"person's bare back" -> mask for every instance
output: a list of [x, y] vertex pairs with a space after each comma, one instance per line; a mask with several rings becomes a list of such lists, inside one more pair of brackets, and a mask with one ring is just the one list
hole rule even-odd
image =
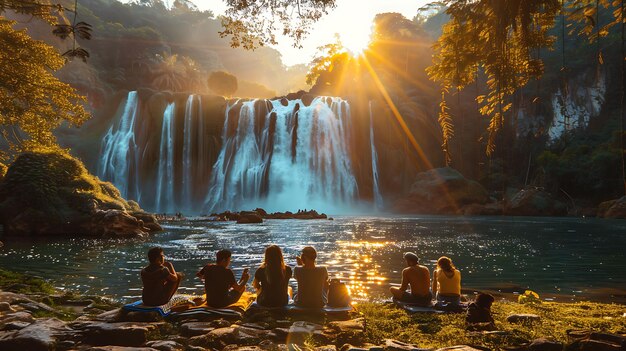
[[420, 265], [414, 265], [408, 267], [404, 269], [402, 273], [403, 277], [403, 283], [406, 282], [410, 286], [411, 294], [415, 296], [430, 296], [430, 273], [428, 268], [424, 266]]

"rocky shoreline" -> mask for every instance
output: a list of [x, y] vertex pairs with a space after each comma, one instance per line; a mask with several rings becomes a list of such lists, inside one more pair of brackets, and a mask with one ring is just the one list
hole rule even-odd
[[261, 310], [246, 312], [241, 319], [229, 320], [197, 315], [180, 318], [163, 318], [158, 313], [132, 312], [123, 310], [120, 304], [102, 297], [50, 292], [47, 285], [35, 279], [27, 286], [16, 287], [32, 292], [20, 293], [0, 290], [0, 350], [38, 351], [43, 350], [138, 351], [173, 351], [177, 350], [278, 351], [299, 350], [322, 351], [385, 351], [454, 350], [458, 351], [501, 350], [536, 351], [549, 350], [586, 351], [624, 350], [626, 346], [626, 310], [623, 305], [587, 303], [546, 303], [538, 305], [525, 305], [508, 302], [498, 302], [493, 306], [498, 332], [471, 332], [464, 329], [464, 315], [409, 314], [391, 304], [375, 303], [362, 303], [357, 305], [359, 311], [333, 316], [307, 315], [289, 315]]

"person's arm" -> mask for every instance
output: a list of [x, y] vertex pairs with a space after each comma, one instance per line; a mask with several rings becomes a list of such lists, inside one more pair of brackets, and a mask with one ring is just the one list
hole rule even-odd
[[231, 288], [240, 292], [245, 290], [249, 277], [248, 269], [246, 267], [243, 272], [239, 282], [235, 282], [233, 274], [233, 283], [231, 286]]
[[164, 266], [169, 272], [168, 277], [167, 275], [166, 280], [171, 281], [176, 281], [178, 280], [178, 276], [171, 262], [167, 261], [165, 263], [164, 261]]
[[329, 289], [329, 281], [328, 272], [325, 266], [324, 268], [324, 274], [325, 276], [323, 280], [324, 284], [323, 285], [323, 289], [324, 291], [328, 291]]
[[402, 272], [402, 278], [401, 285], [399, 289], [401, 292], [405, 292], [408, 288], [409, 282], [408, 276], [407, 278], [408, 270], [406, 269], [405, 268]]
[[432, 287], [432, 294], [436, 296], [438, 284], [437, 283], [437, 277], [438, 271], [435, 269], [434, 271], [433, 269]]
[[202, 268], [196, 273], [196, 277], [197, 277], [203, 281], [204, 281], [204, 277], [205, 269], [206, 266]]

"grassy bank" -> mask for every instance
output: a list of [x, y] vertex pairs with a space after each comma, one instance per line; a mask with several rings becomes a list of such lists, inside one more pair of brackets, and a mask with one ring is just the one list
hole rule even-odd
[[[626, 305], [585, 302], [569, 303], [546, 302], [534, 305], [525, 305], [512, 302], [497, 302], [491, 307], [498, 331], [507, 331], [507, 335], [487, 334], [465, 331], [465, 314], [447, 314], [443, 315], [423, 314], [408, 314], [404, 311], [393, 306], [370, 303], [359, 304], [359, 309], [364, 315], [367, 321], [366, 338], [368, 342], [378, 344], [387, 338], [416, 344], [421, 347], [440, 347], [464, 344], [485, 346], [498, 351], [506, 346], [518, 345], [542, 337], [550, 338], [567, 343], [567, 330], [582, 329], [612, 333], [626, 333]], [[541, 316], [541, 321], [532, 323], [512, 324], [506, 321], [507, 315], [529, 313]]]

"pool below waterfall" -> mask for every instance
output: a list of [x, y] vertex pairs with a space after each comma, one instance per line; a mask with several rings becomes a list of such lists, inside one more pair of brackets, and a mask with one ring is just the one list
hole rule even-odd
[[287, 264], [293, 266], [301, 248], [311, 244], [319, 250], [319, 263], [327, 265], [331, 276], [347, 281], [354, 297], [363, 299], [380, 297], [386, 293], [391, 283], [398, 283], [403, 265], [402, 252], [414, 250], [431, 270], [437, 258], [443, 255], [451, 257], [462, 274], [463, 286], [478, 290], [482, 289], [521, 292], [528, 287], [544, 296], [566, 295], [574, 299], [600, 295], [610, 300], [612, 296], [626, 296], [626, 258], [624, 254], [626, 221], [570, 218], [455, 217], [433, 216], [405, 217], [368, 217], [348, 216], [327, 220], [267, 220], [264, 224], [253, 225], [228, 222], [186, 221], [166, 224], [164, 233], [156, 234], [146, 241], [127, 241], [80, 239], [21, 241], [5, 239], [5, 246], [0, 249], [0, 268], [31, 273], [48, 279], [58, 288], [109, 296], [122, 301], [129, 301], [142, 295], [139, 272], [146, 263], [146, 251], [153, 246], [162, 246], [177, 270], [186, 273], [181, 292], [201, 293], [203, 285], [194, 275], [198, 268], [214, 259], [214, 252], [220, 248], [229, 248], [233, 253], [233, 269], [238, 279], [243, 267], [250, 267], [252, 274], [262, 261], [264, 247], [271, 243], [283, 247]]

